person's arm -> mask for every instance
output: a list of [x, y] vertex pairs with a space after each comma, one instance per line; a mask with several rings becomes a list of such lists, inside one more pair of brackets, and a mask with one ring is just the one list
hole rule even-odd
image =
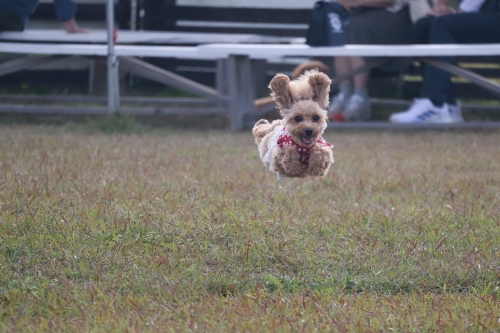
[[394, 4], [394, 0], [335, 0], [335, 2], [337, 2], [342, 5], [342, 6], [348, 10], [352, 8], [354, 8], [363, 6], [370, 7], [381, 7], [383, 8], [392, 6]]
[[87, 33], [88, 31], [79, 27], [75, 19], [76, 9], [77, 11], [77, 6], [75, 2], [71, 0], [54, 0], [54, 2], [56, 9], [57, 16], [59, 21], [64, 22], [64, 26], [67, 33]]

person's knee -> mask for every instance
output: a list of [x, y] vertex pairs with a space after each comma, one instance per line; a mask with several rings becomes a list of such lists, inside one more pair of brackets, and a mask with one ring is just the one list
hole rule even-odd
[[432, 22], [430, 33], [430, 44], [439, 44], [454, 43], [456, 42], [451, 33], [456, 27], [457, 20], [456, 19], [457, 15], [449, 15], [445, 15], [435, 18]]
[[414, 29], [419, 30], [428, 30], [432, 24], [432, 22], [437, 18], [433, 16], [426, 16], [418, 20], [414, 23]]
[[450, 28], [462, 24], [462, 22], [459, 22], [461, 17], [457, 15], [451, 14], [449, 15], [443, 15], [435, 18], [433, 22], [434, 25], [437, 25], [443, 28], [449, 29]]

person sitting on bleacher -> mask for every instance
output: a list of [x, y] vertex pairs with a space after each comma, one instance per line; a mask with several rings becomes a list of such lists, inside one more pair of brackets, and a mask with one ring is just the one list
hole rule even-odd
[[[29, 17], [37, 8], [39, 0], [0, 0], [0, 31], [23, 31], [28, 23]], [[58, 20], [64, 23], [65, 30], [69, 33], [87, 33], [87, 30], [80, 28], [76, 22], [75, 17], [77, 6], [75, 2], [71, 0], [54, 0]]]
[[[449, 0], [445, 4], [441, 3], [437, 5], [430, 11], [428, 16], [416, 21], [414, 28], [414, 39], [416, 44], [467, 44], [500, 43], [500, 0], [462, 0], [457, 11], [450, 7]], [[392, 114], [390, 120], [395, 123], [454, 123], [463, 121], [459, 103], [455, 100], [450, 74], [430, 65], [424, 65], [423, 70], [423, 85], [420, 99], [416, 99], [412, 106], [406, 111]], [[454, 62], [454, 57], [438, 57], [437, 59], [450, 63]]]
[[[411, 43], [412, 22], [410, 16], [408, 6], [409, 0], [332, 0], [339, 3], [350, 12], [350, 22], [345, 28], [345, 33], [347, 44], [407, 44]], [[371, 111], [367, 89], [370, 72], [356, 75], [352, 80], [346, 80], [340, 84], [340, 92], [332, 99], [329, 110], [329, 119], [339, 121], [362, 121], [371, 117]], [[336, 75], [341, 75], [366, 64], [367, 58], [352, 56], [354, 57], [334, 57], [334, 66]], [[387, 71], [395, 71], [411, 65], [411, 59], [399, 58], [379, 68]]]

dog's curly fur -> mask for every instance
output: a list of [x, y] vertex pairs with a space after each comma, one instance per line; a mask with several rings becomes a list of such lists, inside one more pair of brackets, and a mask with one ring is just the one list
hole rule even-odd
[[[330, 166], [333, 162], [332, 148], [320, 144], [316, 145], [316, 142], [327, 126], [327, 109], [329, 105], [329, 94], [331, 80], [324, 74], [316, 70], [306, 72], [298, 78], [292, 81], [285, 74], [277, 74], [272, 80], [269, 87], [272, 91], [271, 95], [279, 108], [282, 119], [270, 123], [266, 120], [262, 119], [255, 124], [252, 131], [262, 159], [268, 150], [269, 144], [276, 126], [285, 126], [292, 139], [302, 146], [311, 147], [309, 165], [300, 164], [300, 156], [296, 147], [292, 146], [281, 149], [276, 149], [273, 153], [274, 164], [276, 171], [286, 176], [293, 177], [317, 176], [321, 177], [326, 175]], [[313, 132], [308, 136], [305, 131]], [[308, 145], [305, 141], [313, 140]]]

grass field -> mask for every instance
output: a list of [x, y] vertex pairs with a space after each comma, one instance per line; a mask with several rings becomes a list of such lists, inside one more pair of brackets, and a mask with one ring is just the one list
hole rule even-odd
[[335, 163], [325, 179], [286, 180], [280, 183], [261, 164], [250, 132], [233, 134], [222, 131], [178, 131], [174, 129], [114, 134], [65, 128], [21, 125], [0, 128], [0, 332], [186, 332], [205, 331], [258, 332], [499, 332], [500, 321], [500, 132], [327, 132], [324, 137], [335, 145]]

